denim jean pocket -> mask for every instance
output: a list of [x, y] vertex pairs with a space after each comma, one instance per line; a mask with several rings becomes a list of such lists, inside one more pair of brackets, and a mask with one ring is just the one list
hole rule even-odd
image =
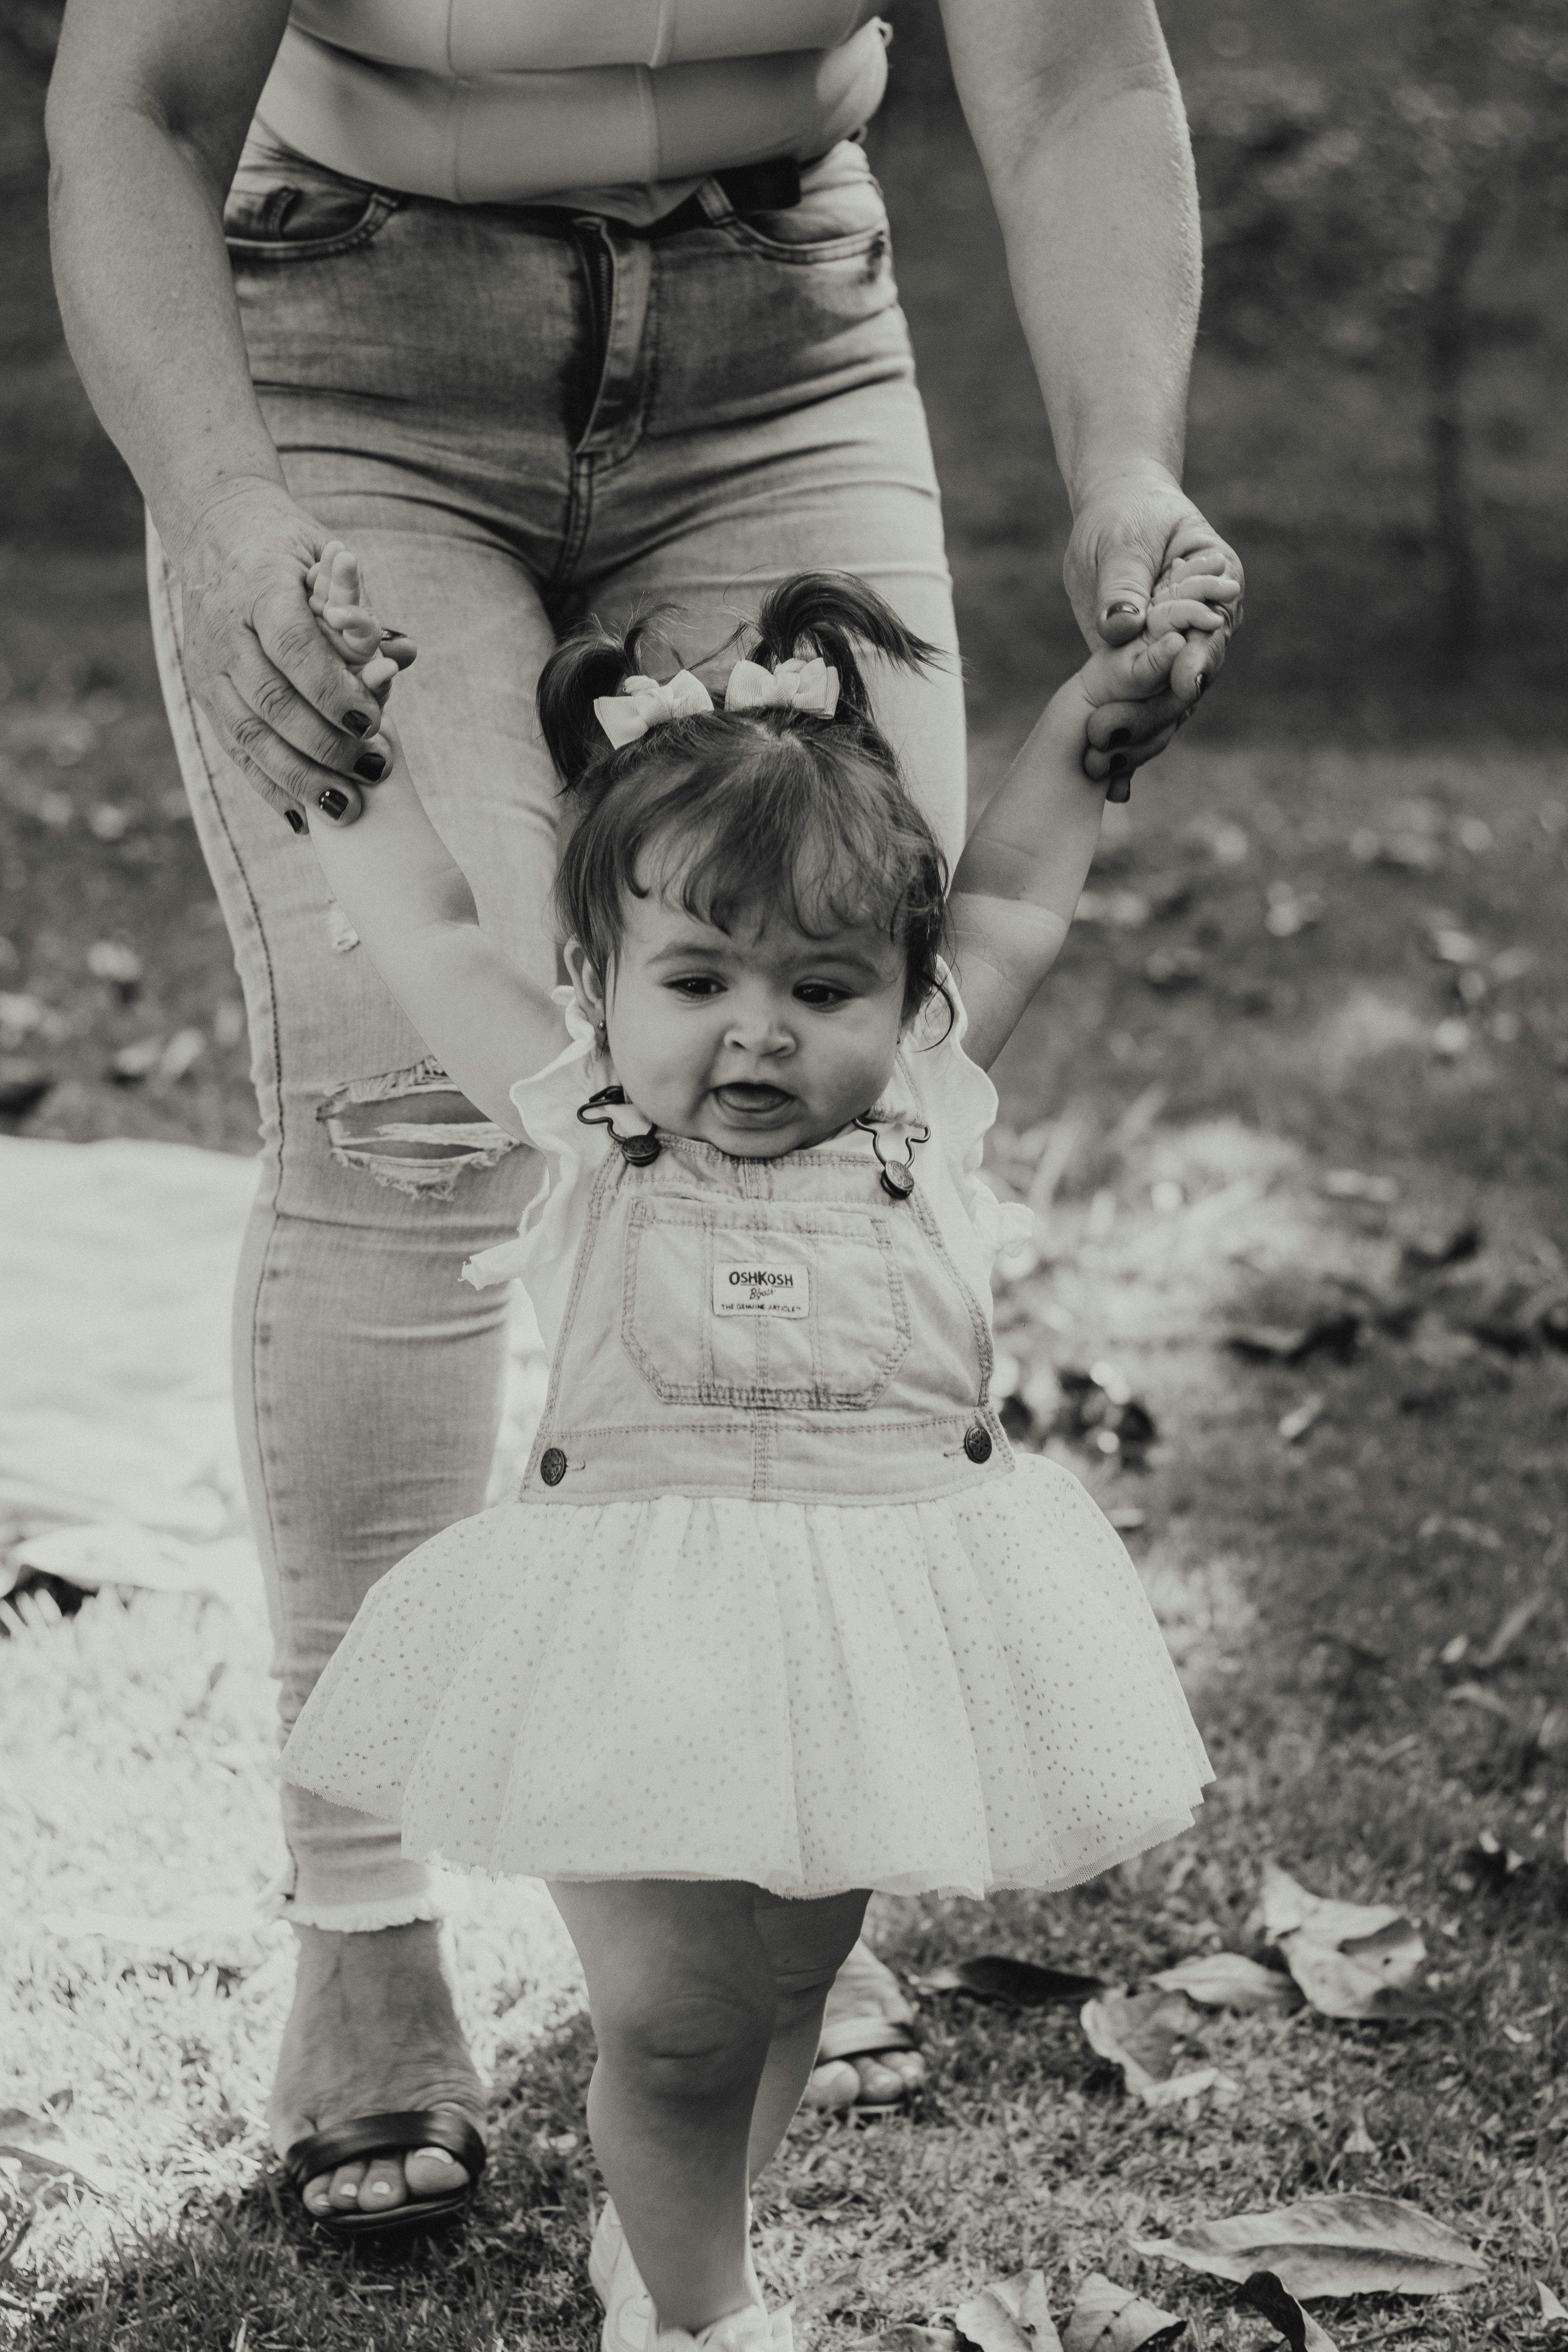
[[253, 139], [247, 142], [224, 208], [225, 236], [233, 257], [248, 260], [292, 260], [328, 257], [369, 241], [399, 206], [398, 194], [346, 178], [293, 152]]
[[858, 1208], [773, 1204], [721, 1207], [658, 1198], [635, 1204], [627, 1231], [622, 1342], [637, 1370], [662, 1402], [744, 1409], [867, 1410], [879, 1402], [910, 1348], [908, 1304], [887, 1219]]
[[788, 210], [729, 215], [719, 224], [734, 242], [777, 261], [809, 266], [885, 258], [889, 246], [889, 226], [884, 196], [860, 145], [847, 140], [803, 171], [801, 201]]

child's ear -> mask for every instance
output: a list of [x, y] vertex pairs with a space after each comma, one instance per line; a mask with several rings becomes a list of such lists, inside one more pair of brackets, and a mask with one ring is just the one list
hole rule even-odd
[[580, 1012], [596, 1027], [605, 1019], [605, 1004], [604, 989], [597, 971], [582, 942], [573, 938], [564, 946], [563, 961]]

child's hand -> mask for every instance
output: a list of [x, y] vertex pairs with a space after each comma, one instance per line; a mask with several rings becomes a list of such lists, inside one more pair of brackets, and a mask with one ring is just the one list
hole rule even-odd
[[1201, 551], [1195, 557], [1177, 557], [1157, 581], [1146, 616], [1143, 644], [1157, 642], [1173, 630], [1182, 632], [1183, 645], [1157, 697], [1157, 731], [1133, 750], [1131, 703], [1149, 701], [1149, 696], [1121, 696], [1100, 704], [1084, 757], [1084, 772], [1095, 781], [1109, 779], [1107, 799], [1124, 802], [1129, 796], [1131, 770], [1161, 753], [1194, 710], [1211, 673], [1204, 658], [1205, 643], [1222, 628], [1228, 638], [1241, 619], [1241, 582], [1227, 572], [1215, 572]]
[[393, 679], [415, 658], [412, 644], [395, 632], [384, 630], [365, 604], [359, 561], [342, 542], [330, 541], [305, 576], [311, 607], [327, 638], [345, 664], [359, 672], [363, 685], [384, 705]]

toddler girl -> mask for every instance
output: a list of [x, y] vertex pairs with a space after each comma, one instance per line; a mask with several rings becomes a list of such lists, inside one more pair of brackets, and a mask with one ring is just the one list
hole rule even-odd
[[[588, 2120], [609, 2194], [589, 2261], [611, 2352], [752, 2352], [788, 2345], [787, 2314], [767, 2315], [748, 2250], [748, 2183], [781, 2143], [814, 2061], [826, 1990], [858, 1934], [868, 1893], [1067, 1887], [1189, 1827], [1209, 1767], [1142, 1588], [1118, 1538], [1069, 1471], [1009, 1446], [991, 1393], [990, 1262], [1028, 1219], [995, 1202], [978, 1172], [997, 1097], [985, 1073], [1063, 943], [1097, 837], [1105, 792], [1080, 771], [1090, 709], [1156, 686], [1184, 643], [1175, 631], [1092, 660], [1057, 694], [970, 841], [952, 881], [870, 710], [863, 658], [914, 667], [933, 657], [871, 590], [849, 577], [806, 574], [770, 593], [720, 707], [687, 671], [661, 685], [640, 672], [637, 638], [589, 628], [557, 649], [540, 681], [539, 715], [572, 806], [555, 898], [570, 983], [542, 1001], [492, 947], [401, 762], [349, 830], [310, 820], [322, 867], [378, 968], [455, 1083], [545, 1162], [519, 1237], [464, 1269], [475, 1284], [522, 1279], [552, 1357], [547, 1398], [520, 1496], [428, 1541], [374, 1587], [284, 1751], [288, 1776], [341, 1803], [401, 1820], [405, 1851], [458, 1868], [544, 1876], [583, 1958], [598, 2048]], [[342, 644], [374, 643], [350, 559], [339, 558], [323, 602]]]

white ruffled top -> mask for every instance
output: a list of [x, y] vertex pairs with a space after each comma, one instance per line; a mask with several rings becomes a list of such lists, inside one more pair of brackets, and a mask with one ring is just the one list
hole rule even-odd
[[[578, 1121], [580, 1106], [616, 1077], [570, 986], [552, 992], [563, 1017], [569, 1041], [552, 1061], [510, 1089], [527, 1136], [544, 1158], [544, 1175], [524, 1213], [516, 1239], [478, 1254], [463, 1266], [464, 1278], [478, 1288], [517, 1277], [529, 1293], [545, 1346], [553, 1351], [561, 1331], [594, 1178], [615, 1144], [605, 1128]], [[933, 994], [908, 1029], [899, 1053], [893, 1083], [879, 1109], [889, 1116], [910, 1115], [930, 1126], [930, 1140], [917, 1150], [916, 1169], [946, 1240], [959, 1244], [965, 1269], [986, 1285], [994, 1257], [1028, 1242], [1034, 1215], [1023, 1203], [999, 1201], [982, 1177], [984, 1139], [995, 1121], [999, 1099], [990, 1078], [963, 1050], [968, 1018], [950, 972], [942, 965], [938, 972], [947, 995]], [[647, 1132], [653, 1124], [629, 1103], [616, 1117], [622, 1132]]]

